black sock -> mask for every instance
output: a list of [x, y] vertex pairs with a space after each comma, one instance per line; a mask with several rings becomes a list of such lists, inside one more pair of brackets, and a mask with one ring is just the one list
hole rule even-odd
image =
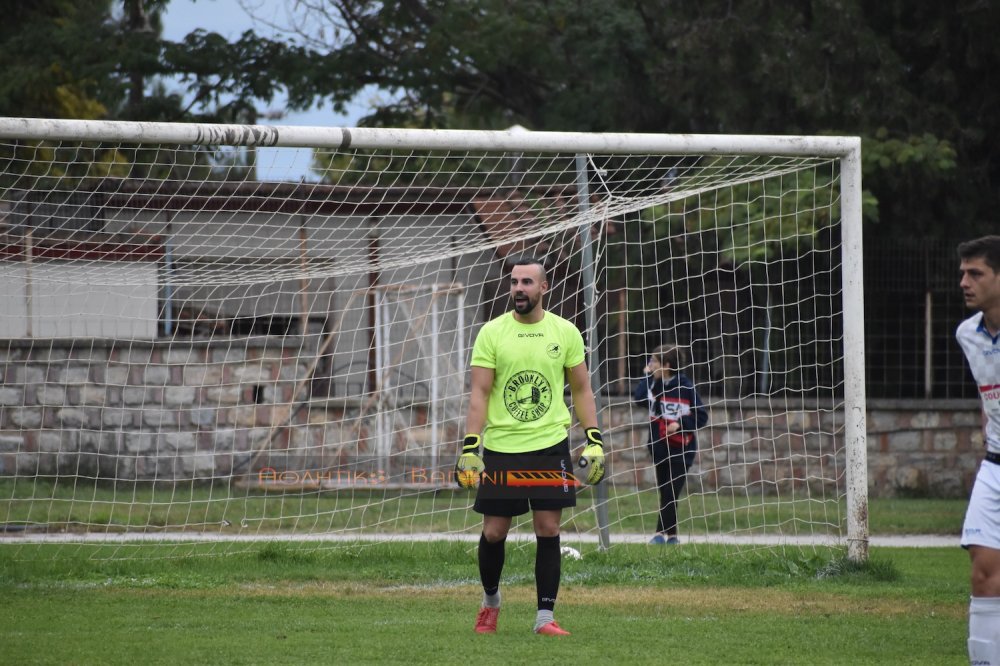
[[553, 610], [558, 592], [561, 574], [560, 536], [548, 537], [536, 536], [536, 551], [535, 574], [538, 605], [539, 610]]
[[492, 596], [498, 592], [501, 575], [505, 559], [505, 538], [492, 544], [481, 534], [478, 550], [478, 559], [481, 582], [486, 595]]

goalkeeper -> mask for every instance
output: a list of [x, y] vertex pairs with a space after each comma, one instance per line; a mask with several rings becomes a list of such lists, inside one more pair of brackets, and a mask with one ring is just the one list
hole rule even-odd
[[[504, 494], [487, 482], [493, 469], [544, 468], [563, 478], [574, 478], [567, 433], [572, 420], [564, 398], [564, 385], [569, 382], [576, 416], [588, 436], [579, 465], [589, 484], [599, 483], [604, 474], [603, 440], [597, 427], [596, 406], [587, 369], [582, 335], [573, 323], [543, 309], [543, 299], [549, 287], [544, 266], [538, 259], [521, 259], [511, 267], [510, 296], [514, 309], [484, 324], [473, 345], [467, 432], [456, 468], [456, 478], [462, 487], [479, 486], [473, 510], [483, 515], [483, 527], [478, 548], [478, 564], [484, 595], [474, 626], [477, 633], [495, 633], [501, 600], [500, 581], [505, 558], [505, 541], [514, 517], [531, 511], [536, 543], [535, 576], [538, 608], [533, 631], [543, 635], [569, 635], [552, 616], [561, 578], [560, 522], [562, 509], [576, 505], [574, 486], [563, 483], [545, 496]], [[482, 483], [476, 484], [485, 465]], [[480, 443], [485, 447], [480, 458]]]

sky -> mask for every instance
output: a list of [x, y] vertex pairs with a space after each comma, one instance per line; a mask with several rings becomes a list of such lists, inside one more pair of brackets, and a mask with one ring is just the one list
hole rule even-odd
[[[267, 27], [258, 23], [242, 8], [237, 0], [170, 0], [163, 18], [163, 35], [166, 39], [178, 41], [198, 27], [211, 32], [216, 32], [230, 40], [235, 39], [247, 29], [257, 28], [258, 33], [266, 35], [270, 31]], [[266, 180], [315, 180], [308, 170], [311, 157], [307, 149], [291, 149], [261, 148], [257, 152], [259, 178]], [[337, 114], [329, 107], [300, 112], [290, 113], [277, 120], [261, 120], [263, 124], [306, 126], [322, 126], [353, 127], [364, 113], [363, 105], [358, 104], [346, 115]], [[266, 16], [268, 11], [279, 20], [285, 7], [285, 0], [252, 0], [260, 9], [254, 11]], [[275, 99], [262, 111], [279, 110], [283, 107], [281, 99]]]

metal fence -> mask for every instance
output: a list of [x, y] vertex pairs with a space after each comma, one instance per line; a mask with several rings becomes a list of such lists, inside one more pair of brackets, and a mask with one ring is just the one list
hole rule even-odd
[[867, 391], [868, 398], [903, 399], [945, 399], [977, 397], [977, 391], [954, 335], [957, 325], [972, 313], [965, 308], [960, 289], [956, 248], [959, 241], [947, 242], [924, 238], [866, 239], [864, 263], [866, 336]]

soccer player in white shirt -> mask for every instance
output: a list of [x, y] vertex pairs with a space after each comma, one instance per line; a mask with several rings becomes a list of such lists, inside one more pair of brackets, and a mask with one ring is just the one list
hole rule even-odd
[[986, 452], [975, 481], [964, 522], [961, 545], [969, 551], [971, 563], [971, 599], [970, 603], [968, 651], [971, 664], [1000, 666], [1000, 236], [992, 235], [962, 243], [958, 246], [961, 279], [960, 284], [966, 305], [977, 312], [961, 323], [956, 332], [957, 339], [963, 350], [979, 389], [985, 421], [984, 431]]

